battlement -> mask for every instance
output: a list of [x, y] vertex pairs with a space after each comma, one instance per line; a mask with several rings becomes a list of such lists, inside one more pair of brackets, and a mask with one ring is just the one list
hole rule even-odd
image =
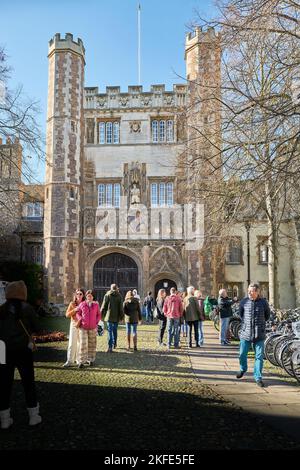
[[186, 51], [193, 47], [194, 46], [199, 43], [210, 43], [215, 41], [219, 39], [219, 33], [216, 33], [215, 28], [213, 27], [209, 27], [205, 30], [199, 26], [195, 28], [193, 32], [190, 32], [186, 34], [186, 38], [185, 49]]
[[121, 108], [119, 109], [134, 108], [163, 107], [177, 107], [185, 105], [188, 91], [187, 85], [183, 84], [175, 84], [172, 91], [165, 91], [165, 84], [158, 84], [150, 86], [150, 91], [143, 91], [143, 87], [139, 85], [128, 86], [128, 92], [121, 92], [120, 86], [110, 86], [106, 87], [106, 93], [99, 93], [99, 87], [87, 87], [84, 89], [85, 93], [85, 103], [84, 107], [88, 109], [100, 109]]
[[61, 37], [60, 33], [56, 33], [53, 38], [50, 39], [49, 44], [49, 52], [48, 57], [55, 51], [59, 51], [70, 50], [74, 52], [83, 56], [85, 55], [85, 49], [83, 43], [83, 41], [79, 38], [75, 41], [72, 34], [71, 33], [67, 33], [65, 34], [65, 38], [61, 38]]
[[6, 139], [6, 143], [0, 136], [0, 146], [4, 146], [19, 145], [20, 143], [20, 141], [18, 137], [11, 137], [7, 136]]

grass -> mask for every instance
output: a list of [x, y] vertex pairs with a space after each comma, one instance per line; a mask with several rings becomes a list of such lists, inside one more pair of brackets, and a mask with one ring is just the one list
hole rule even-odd
[[[217, 396], [208, 386], [204, 386], [192, 373], [189, 357], [183, 344], [180, 350], [169, 350], [156, 345], [157, 325], [142, 325], [138, 327], [138, 352], [127, 352], [125, 348], [125, 327], [121, 324], [118, 335], [118, 348], [111, 354], [106, 354], [107, 342], [106, 333], [97, 339], [97, 357], [95, 366], [82, 369], [73, 368], [67, 369], [61, 368], [66, 359], [67, 342], [40, 344], [37, 352], [35, 373], [43, 423], [29, 432], [22, 388], [19, 381], [15, 384], [11, 408], [15, 424], [5, 432], [5, 440], [0, 439], [0, 449], [93, 449], [116, 450], [127, 449], [140, 450], [239, 449], [299, 448], [289, 437], [279, 434], [259, 420]], [[63, 318], [42, 319], [49, 329], [68, 331], [69, 321]]]

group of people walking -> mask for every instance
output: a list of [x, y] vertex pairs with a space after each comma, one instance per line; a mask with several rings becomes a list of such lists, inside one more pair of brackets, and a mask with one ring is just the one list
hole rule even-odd
[[[0, 420], [2, 429], [8, 429], [13, 422], [10, 412], [10, 401], [15, 369], [18, 369], [24, 389], [29, 418], [29, 425], [34, 426], [42, 422], [40, 414], [34, 379], [33, 351], [35, 346], [31, 334], [40, 332], [37, 316], [34, 310], [27, 302], [27, 288], [23, 281], [16, 281], [8, 284], [6, 288], [6, 301], [0, 308]], [[128, 291], [123, 301], [116, 284], [112, 284], [110, 289], [105, 295], [100, 309], [92, 290], [77, 289], [65, 315], [70, 319], [70, 330], [66, 367], [76, 363], [80, 369], [87, 365], [93, 365], [96, 357], [96, 344], [97, 330], [101, 319], [107, 323], [108, 354], [117, 346], [119, 321], [125, 320], [126, 328], [127, 350], [131, 349], [131, 338], [133, 342], [133, 350], [137, 352], [137, 328], [142, 320], [140, 299], [135, 291]], [[204, 300], [200, 292], [189, 286], [185, 294], [178, 293], [175, 288], [171, 288], [169, 297], [164, 289], [160, 289], [154, 304], [154, 314], [159, 321], [158, 344], [163, 345], [164, 333], [167, 329], [167, 346], [179, 347], [181, 326], [186, 326], [188, 331], [187, 337], [189, 347], [193, 347], [193, 332], [196, 347], [201, 347], [203, 343]], [[240, 338], [240, 350], [239, 357], [240, 369], [235, 377], [240, 380], [248, 370], [247, 357], [252, 346], [255, 353], [254, 376], [257, 385], [263, 388], [262, 374], [264, 353], [265, 325], [270, 316], [268, 301], [260, 296], [259, 284], [249, 284], [247, 297], [240, 301], [239, 312], [242, 324]], [[219, 293], [218, 303], [220, 311], [220, 343], [225, 346], [229, 345], [226, 335], [232, 302], [238, 299], [228, 299], [226, 290], [222, 289]]]

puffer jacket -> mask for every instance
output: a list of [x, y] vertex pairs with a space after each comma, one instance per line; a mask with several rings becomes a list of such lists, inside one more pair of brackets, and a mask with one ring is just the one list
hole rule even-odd
[[138, 299], [134, 298], [126, 300], [123, 304], [123, 307], [125, 315], [125, 323], [130, 323], [132, 324], [142, 320], [142, 318], [140, 306]]
[[201, 313], [200, 307], [198, 301], [194, 296], [189, 296], [191, 297], [185, 297], [184, 302], [184, 315], [186, 322], [200, 321]]
[[240, 303], [239, 314], [242, 320], [242, 324], [241, 329], [240, 338], [249, 341], [256, 342], [261, 341], [265, 339], [265, 322], [269, 319], [270, 315], [270, 311], [268, 303], [265, 299], [259, 297], [255, 300], [252, 300], [248, 297], [243, 299]]
[[38, 317], [31, 305], [19, 300], [7, 300], [0, 308], [0, 340], [5, 342], [7, 351], [18, 352], [23, 353], [21, 352], [28, 349], [29, 339], [22, 326], [19, 320], [21, 320], [29, 334], [35, 333], [39, 333], [41, 330], [39, 323]]
[[180, 318], [183, 314], [183, 307], [181, 298], [177, 295], [176, 294], [172, 294], [166, 298], [163, 307], [163, 311], [166, 317], [173, 319], [175, 319]]
[[87, 330], [91, 330], [96, 329], [99, 321], [100, 321], [101, 317], [99, 306], [98, 302], [93, 302], [92, 301], [90, 305], [87, 301], [83, 301], [77, 308], [76, 318], [80, 321], [80, 328]]
[[101, 311], [104, 321], [116, 323], [120, 321], [124, 318], [123, 305], [121, 296], [118, 291], [110, 290], [105, 295], [101, 307]]

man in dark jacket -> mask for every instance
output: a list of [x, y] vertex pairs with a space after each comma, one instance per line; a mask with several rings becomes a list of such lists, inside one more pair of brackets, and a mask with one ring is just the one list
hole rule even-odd
[[241, 379], [247, 370], [247, 358], [250, 347], [252, 345], [255, 352], [254, 378], [258, 386], [264, 387], [262, 377], [264, 350], [265, 329], [265, 325], [270, 316], [270, 310], [267, 300], [260, 297], [259, 284], [253, 283], [248, 286], [248, 296], [241, 301], [239, 311], [242, 322], [240, 337], [240, 371], [236, 377]]
[[107, 322], [108, 336], [108, 347], [107, 352], [112, 352], [113, 348], [116, 348], [117, 344], [117, 330], [119, 321], [123, 320], [124, 316], [122, 299], [116, 284], [112, 284], [110, 289], [105, 295], [102, 304], [101, 308], [102, 318]]
[[230, 344], [227, 339], [227, 335], [229, 320], [232, 315], [232, 308], [231, 310], [232, 303], [237, 299], [230, 299], [228, 298], [226, 289], [220, 289], [219, 294], [218, 302], [220, 319], [220, 325], [219, 336], [220, 344], [226, 346]]
[[0, 308], [0, 337], [1, 345], [5, 345], [4, 351], [6, 356], [0, 358], [0, 420], [2, 429], [7, 429], [12, 425], [13, 421], [10, 415], [10, 400], [14, 377], [15, 367], [19, 371], [23, 387], [25, 392], [25, 396], [29, 417], [29, 425], [32, 426], [39, 424], [42, 420], [39, 414], [39, 406], [37, 399], [34, 377], [33, 350], [33, 343], [31, 334], [40, 330], [37, 317], [32, 307], [26, 303], [27, 297], [27, 287], [23, 281], [16, 281], [8, 284], [5, 291], [6, 301]]

